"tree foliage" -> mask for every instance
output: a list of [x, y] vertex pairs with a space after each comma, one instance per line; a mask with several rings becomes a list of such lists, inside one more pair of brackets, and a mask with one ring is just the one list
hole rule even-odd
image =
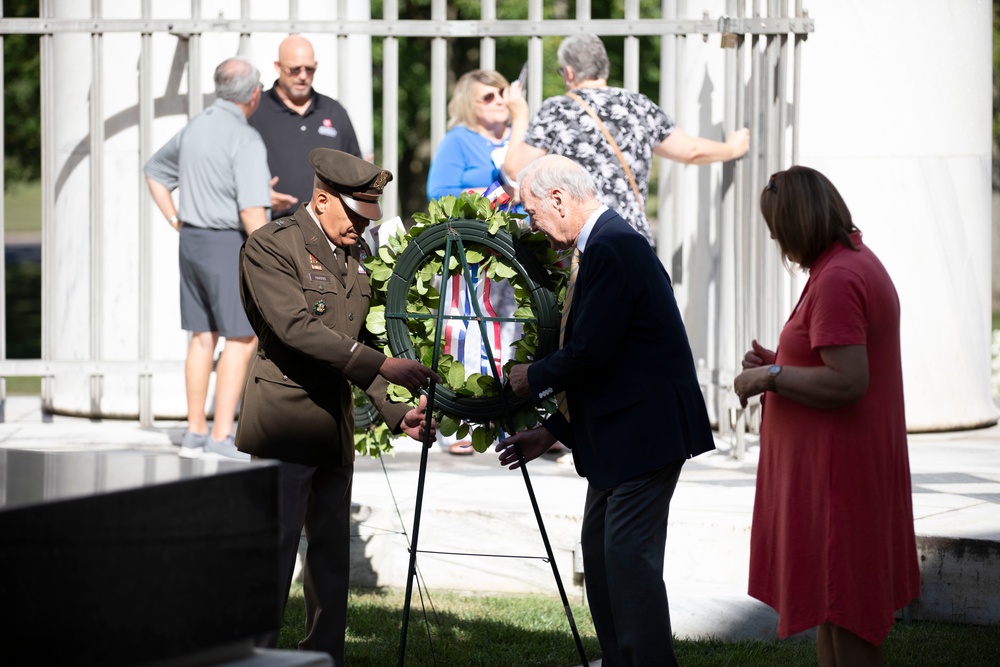
[[[6, 183], [36, 179], [40, 177], [41, 159], [40, 82], [39, 35], [14, 34], [4, 37], [4, 142]], [[39, 0], [6, 0], [3, 4], [4, 17], [39, 17]]]

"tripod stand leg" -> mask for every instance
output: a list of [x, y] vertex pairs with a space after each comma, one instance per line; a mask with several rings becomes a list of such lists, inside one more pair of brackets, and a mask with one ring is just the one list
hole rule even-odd
[[550, 563], [562, 604], [573, 635], [576, 646], [584, 667], [589, 664], [584, 649], [568, 600], [567, 595], [559, 574], [558, 568], [543, 521], [524, 460], [519, 445], [515, 445], [517, 456], [520, 463], [520, 468], [543, 542], [547, 557]]
[[[422, 503], [426, 474], [428, 451], [430, 447], [429, 435], [427, 435], [422, 449], [414, 513], [414, 517], [406, 588], [399, 650], [397, 663], [399, 667], [404, 666], [409, 616], [413, 582], [416, 575], [416, 559]], [[428, 409], [428, 420], [430, 420], [430, 413]]]

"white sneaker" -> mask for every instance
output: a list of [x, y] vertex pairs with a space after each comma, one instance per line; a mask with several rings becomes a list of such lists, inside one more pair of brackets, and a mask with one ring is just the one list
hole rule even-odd
[[185, 431], [181, 443], [179, 454], [180, 458], [186, 458], [190, 459], [199, 458], [204, 452], [209, 439], [209, 433], [197, 434], [189, 431]]
[[234, 436], [230, 434], [220, 441], [215, 440], [214, 438], [208, 437], [205, 447], [205, 454], [210, 455], [241, 460], [250, 460], [250, 455], [240, 451], [235, 447], [234, 440]]

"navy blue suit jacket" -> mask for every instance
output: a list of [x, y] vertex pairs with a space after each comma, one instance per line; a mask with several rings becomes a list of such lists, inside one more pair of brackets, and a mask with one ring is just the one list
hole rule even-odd
[[714, 439], [686, 333], [666, 270], [645, 239], [611, 209], [599, 217], [581, 258], [563, 348], [530, 365], [528, 379], [533, 398], [537, 402], [563, 390], [567, 395], [570, 424], [558, 412], [547, 420], [544, 426], [572, 450], [576, 471], [598, 489], [608, 489], [637, 476], [714, 449]]

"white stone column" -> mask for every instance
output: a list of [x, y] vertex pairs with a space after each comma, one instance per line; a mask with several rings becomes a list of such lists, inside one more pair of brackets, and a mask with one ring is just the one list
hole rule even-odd
[[[890, 272], [902, 303], [901, 331], [907, 419], [910, 431], [965, 429], [996, 423], [990, 379], [991, 279], [991, 112], [992, 108], [991, 3], [981, 0], [950, 4], [931, 0], [869, 2], [861, 0], [809, 0], [806, 7], [816, 27], [802, 47], [799, 163], [826, 173], [843, 195], [864, 238]], [[718, 308], [718, 276], [732, 275], [732, 258], [719, 256], [718, 195], [721, 167], [682, 167], [682, 213], [666, 223], [678, 226], [672, 237], [683, 245], [659, 251], [669, 259], [680, 252], [684, 268], [677, 291], [696, 358], [706, 358], [708, 367], [738, 370], [738, 359], [751, 341], [732, 341], [733, 309]], [[720, 138], [723, 99], [724, 59], [716, 35], [705, 43], [698, 36], [685, 39], [683, 76], [676, 83], [683, 108], [671, 110], [687, 133]], [[789, 314], [806, 279], [798, 274], [777, 304], [779, 328]], [[690, 0], [685, 4], [687, 18], [720, 13], [720, 2]], [[761, 174], [750, 195], [757, 221], [757, 201], [768, 174]], [[673, 213], [673, 204], [660, 211], [660, 224]], [[784, 165], [790, 158], [790, 133], [786, 134]]]

